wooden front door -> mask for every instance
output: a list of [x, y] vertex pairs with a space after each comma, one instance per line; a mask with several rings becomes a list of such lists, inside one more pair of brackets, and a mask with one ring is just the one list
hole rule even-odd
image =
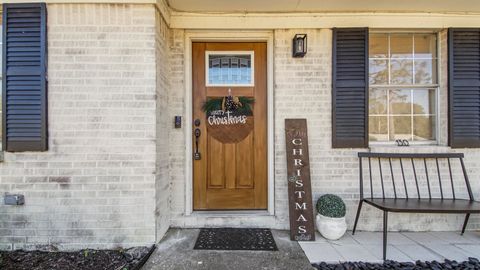
[[[193, 152], [199, 152], [198, 157], [192, 156], [193, 164], [194, 210], [240, 210], [267, 209], [267, 76], [266, 43], [226, 43], [194, 42], [192, 46], [193, 102], [193, 131], [192, 138]], [[207, 121], [207, 115], [203, 107], [206, 101], [213, 99], [219, 100], [228, 96], [238, 98], [254, 98], [249, 119], [250, 129], [245, 136], [235, 142], [229, 141], [215, 133]], [[231, 136], [235, 137], [241, 133], [224, 126], [226, 137]], [[245, 132], [244, 127], [240, 126], [241, 131]]]

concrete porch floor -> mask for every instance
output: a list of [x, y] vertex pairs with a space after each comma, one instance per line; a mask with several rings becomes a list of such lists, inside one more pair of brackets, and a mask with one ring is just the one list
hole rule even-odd
[[[466, 232], [463, 236], [458, 232], [389, 232], [388, 236], [387, 259], [402, 262], [413, 262], [417, 260], [426, 261], [432, 261], [434, 260], [443, 262], [446, 259], [460, 261], [468, 260], [468, 257], [480, 258], [480, 232]], [[363, 232], [359, 231], [353, 236], [349, 230], [344, 237], [336, 241], [329, 241], [322, 237], [317, 233], [315, 242], [301, 242], [299, 243], [311, 263], [325, 262], [330, 263], [335, 263], [347, 261], [382, 262], [383, 237], [382, 232]]]
[[142, 269], [143, 270], [151, 269], [166, 270], [174, 269], [176, 270], [189, 269], [222, 270], [226, 269], [230, 270], [243, 269], [253, 270], [260, 269], [314, 269], [310, 264], [307, 258], [297, 242], [290, 241], [289, 232], [285, 231], [271, 230], [279, 251], [217, 251], [203, 250], [193, 250], [194, 245], [200, 229], [170, 229], [157, 246], [157, 248]]
[[[341, 239], [337, 241], [329, 241], [317, 234], [315, 242], [295, 242], [290, 240], [288, 231], [271, 230], [279, 251], [226, 251], [192, 250], [200, 229], [170, 229], [158, 245], [156, 249], [142, 269], [160, 269], [164, 270], [175, 269], [206, 269], [210, 270], [237, 269], [315, 269], [309, 264], [321, 262], [334, 263], [347, 261], [382, 262], [382, 232], [358, 232], [352, 236], [350, 231]], [[420, 260], [425, 261], [437, 260], [442, 262], [446, 259], [460, 261], [466, 260], [470, 257], [480, 258], [480, 232], [466, 232], [463, 237], [457, 232], [388, 232], [389, 244], [387, 252], [387, 259], [403, 262]]]

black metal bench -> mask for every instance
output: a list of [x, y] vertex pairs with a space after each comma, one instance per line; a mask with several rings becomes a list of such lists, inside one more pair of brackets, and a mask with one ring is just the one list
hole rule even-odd
[[[352, 234], [355, 233], [363, 202], [369, 204], [383, 211], [383, 259], [386, 260], [388, 212], [421, 213], [439, 213], [466, 214], [462, 230], [462, 236], [465, 231], [470, 214], [475, 213], [480, 213], [480, 202], [475, 201], [471, 188], [463, 160], [463, 153], [441, 153], [427, 154], [413, 153], [409, 154], [387, 153], [374, 153], [364, 152], [358, 153], [360, 174], [360, 199]], [[452, 163], [459, 161], [462, 173], [461, 173], [464, 183], [456, 183], [452, 168]], [[369, 197], [364, 197], [364, 170], [368, 175], [370, 192]], [[459, 198], [458, 184], [463, 185], [466, 189], [465, 198]], [[441, 178], [446, 175], [451, 180], [446, 183]], [[368, 161], [368, 169], [364, 168], [362, 161]], [[419, 185], [420, 180], [425, 181], [427, 187]], [[372, 172], [378, 172], [375, 182]], [[412, 188], [415, 196], [408, 195]], [[422, 195], [421, 189], [428, 189], [428, 194], [425, 190]], [[375, 185], [379, 179], [380, 187]], [[379, 193], [373, 192], [375, 187]], [[382, 170], [382, 164], [387, 168]], [[443, 166], [439, 166], [439, 159]], [[390, 172], [384, 175], [385, 170]], [[375, 170], [372, 166], [379, 167]], [[434, 164], [432, 169], [430, 164]], [[446, 173], [441, 173], [442, 169]]]

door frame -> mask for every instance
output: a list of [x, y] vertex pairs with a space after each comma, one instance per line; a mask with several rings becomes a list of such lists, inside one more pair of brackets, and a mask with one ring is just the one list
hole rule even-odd
[[223, 213], [234, 215], [243, 215], [248, 214], [257, 215], [261, 214], [273, 216], [275, 214], [274, 207], [274, 135], [273, 80], [273, 31], [224, 31], [202, 30], [185, 31], [184, 67], [185, 97], [184, 105], [185, 107], [184, 125], [185, 129], [185, 143], [186, 147], [185, 152], [186, 162], [185, 173], [186, 177], [185, 202], [185, 215], [188, 216], [200, 212], [205, 215], [218, 216], [219, 211], [193, 211], [193, 160], [192, 137], [193, 131], [192, 124], [192, 100], [193, 96], [192, 73], [192, 42], [266, 42], [267, 46], [267, 145], [267, 165], [268, 169], [267, 190], [267, 211], [260, 211], [256, 210], [248, 211], [220, 211]]

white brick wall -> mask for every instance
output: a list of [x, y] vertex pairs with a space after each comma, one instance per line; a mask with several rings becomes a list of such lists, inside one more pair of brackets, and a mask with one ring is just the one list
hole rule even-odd
[[[283, 118], [306, 117], [308, 120], [313, 197], [315, 201], [320, 195], [327, 193], [333, 193], [341, 196], [347, 203], [347, 221], [352, 228], [358, 200], [359, 191], [358, 176], [358, 160], [355, 155], [359, 151], [388, 152], [466, 152], [466, 163], [474, 194], [479, 194], [480, 190], [478, 157], [480, 153], [478, 149], [468, 150], [464, 149], [452, 150], [447, 146], [447, 115], [448, 111], [447, 102], [447, 74], [447, 52], [446, 29], [440, 33], [440, 53], [439, 57], [441, 61], [439, 97], [440, 103], [439, 126], [439, 146], [412, 146], [408, 149], [391, 146], [372, 146], [368, 149], [331, 149], [331, 46], [332, 42], [331, 31], [326, 29], [316, 30], [294, 29], [296, 30], [275, 30], [275, 113], [276, 185], [276, 209], [279, 217], [283, 220], [288, 218], [286, 197], [287, 192], [285, 182], [281, 179], [286, 179], [285, 146], [283, 131], [284, 126]], [[460, 230], [463, 221], [464, 215], [438, 215], [390, 214], [390, 230]], [[359, 226], [359, 230], [381, 230], [381, 211], [367, 206], [363, 208]], [[309, 51], [305, 58], [295, 59], [291, 57], [291, 39], [295, 33], [304, 32], [308, 34], [309, 42]], [[479, 220], [472, 216], [468, 229], [479, 228]], [[458, 165], [454, 170], [459, 171]]]
[[[185, 122], [182, 129], [170, 129], [169, 143], [170, 147], [170, 154], [169, 158], [170, 162], [171, 199], [171, 204], [172, 218], [174, 219], [179, 216], [183, 215], [185, 207], [185, 200], [186, 196], [185, 187], [185, 166], [186, 162], [185, 151], [185, 126], [191, 124]], [[172, 118], [176, 115], [185, 116], [185, 110], [184, 95], [185, 91], [184, 84], [184, 38], [185, 38], [183, 30], [172, 29], [170, 55], [170, 78], [171, 88], [169, 94], [169, 117]]]
[[[284, 129], [284, 118], [307, 118], [309, 134], [312, 187], [314, 200], [324, 193], [333, 193], [342, 197], [347, 203], [347, 220], [351, 229], [359, 197], [357, 152], [370, 149], [331, 149], [331, 84], [332, 34], [330, 29], [279, 29], [274, 31], [274, 98], [275, 128], [274, 132], [275, 146], [275, 217], [256, 216], [252, 217], [206, 217], [202, 215], [184, 216], [185, 204], [185, 177], [183, 169], [185, 165], [184, 149], [180, 147], [171, 153], [172, 160], [171, 165], [175, 172], [172, 177], [172, 227], [222, 226], [265, 226], [275, 228], [288, 228], [288, 215]], [[480, 194], [480, 158], [480, 151], [476, 149], [468, 150], [464, 149], [452, 150], [447, 146], [447, 67], [446, 30], [440, 33], [440, 93], [439, 146], [413, 146], [407, 149], [392, 147], [371, 146], [371, 151], [395, 152], [403, 151], [420, 152], [466, 152], [466, 163], [475, 195]], [[460, 230], [464, 215], [438, 215], [390, 214], [390, 230]], [[365, 205], [360, 219], [359, 230], [381, 230], [381, 211]], [[291, 39], [297, 33], [306, 33], [308, 37], [308, 54], [303, 58], [291, 58]], [[184, 90], [183, 73], [179, 72], [171, 78], [177, 82], [171, 87], [180, 103], [169, 110], [181, 111]], [[183, 30], [173, 30], [174, 36], [172, 51], [181, 54], [184, 48]], [[472, 215], [468, 229], [479, 228], [479, 220]], [[172, 142], [173, 148], [183, 144], [183, 133], [178, 142]], [[180, 59], [171, 69], [183, 70]]]
[[156, 223], [157, 241], [162, 237], [169, 227], [170, 223], [170, 185], [169, 172], [170, 168], [169, 161], [169, 130], [173, 125], [168, 110], [168, 104], [170, 84], [169, 78], [170, 72], [169, 60], [170, 56], [169, 46], [170, 30], [160, 14], [157, 10], [155, 15], [156, 23], [156, 91], [156, 129], [157, 133], [156, 142], [157, 147], [156, 166]]
[[[186, 189], [186, 168], [185, 143], [185, 121], [181, 129], [173, 129], [173, 120], [176, 115], [185, 117], [185, 64], [185, 31], [181, 29], [169, 29], [153, 5], [83, 4], [48, 4], [49, 70], [49, 138], [50, 148], [49, 152], [6, 153], [4, 162], [0, 164], [0, 191], [26, 194], [25, 206], [6, 206], [0, 203], [0, 249], [25, 248], [45, 248], [50, 245], [65, 249], [145, 245], [161, 239], [168, 227], [235, 226], [267, 227], [287, 229], [288, 223], [284, 128], [284, 118], [307, 118], [309, 131], [311, 171], [314, 200], [324, 193], [334, 193], [344, 198], [348, 206], [347, 221], [352, 225], [358, 199], [358, 161], [355, 153], [369, 149], [331, 149], [331, 68], [332, 34], [330, 29], [274, 29], [274, 76], [275, 216], [212, 217], [197, 214], [185, 216], [186, 196], [192, 196]], [[446, 30], [440, 36], [441, 45], [439, 146], [412, 147], [408, 149], [374, 146], [371, 151], [449, 152], [447, 145], [447, 89]], [[459, 230], [464, 216], [438, 216], [432, 215], [392, 214], [390, 221], [392, 230]], [[466, 162], [475, 195], [480, 192], [480, 150], [459, 150], [466, 153]], [[291, 40], [294, 33], [308, 33], [308, 52], [305, 58], [291, 58]], [[359, 229], [380, 230], [381, 212], [366, 206], [362, 214]], [[472, 218], [469, 229], [480, 228], [479, 219]]]
[[0, 164], [0, 192], [20, 193], [25, 195], [25, 206], [6, 206], [0, 203], [0, 248], [44, 248], [50, 244], [62, 249], [143, 245], [155, 242], [155, 191], [156, 133], [155, 10], [153, 5], [125, 5], [54, 4], [48, 5], [49, 87], [49, 152], [5, 153], [5, 161]]
[[[341, 170], [349, 163], [355, 160], [347, 156], [342, 160], [337, 160], [333, 157], [343, 153], [336, 153], [331, 150], [331, 123], [330, 119], [331, 101], [331, 30], [310, 30], [306, 32], [302, 30], [275, 30], [275, 75], [275, 104], [275, 171], [276, 211], [280, 220], [286, 224], [288, 220], [288, 204], [285, 149], [284, 118], [307, 118], [309, 141], [311, 176], [313, 197], [318, 198], [318, 191], [332, 192], [343, 196], [343, 190], [335, 190], [339, 182], [347, 182], [353, 172]], [[308, 54], [303, 58], [291, 58], [291, 40], [298, 31], [308, 34]]]

